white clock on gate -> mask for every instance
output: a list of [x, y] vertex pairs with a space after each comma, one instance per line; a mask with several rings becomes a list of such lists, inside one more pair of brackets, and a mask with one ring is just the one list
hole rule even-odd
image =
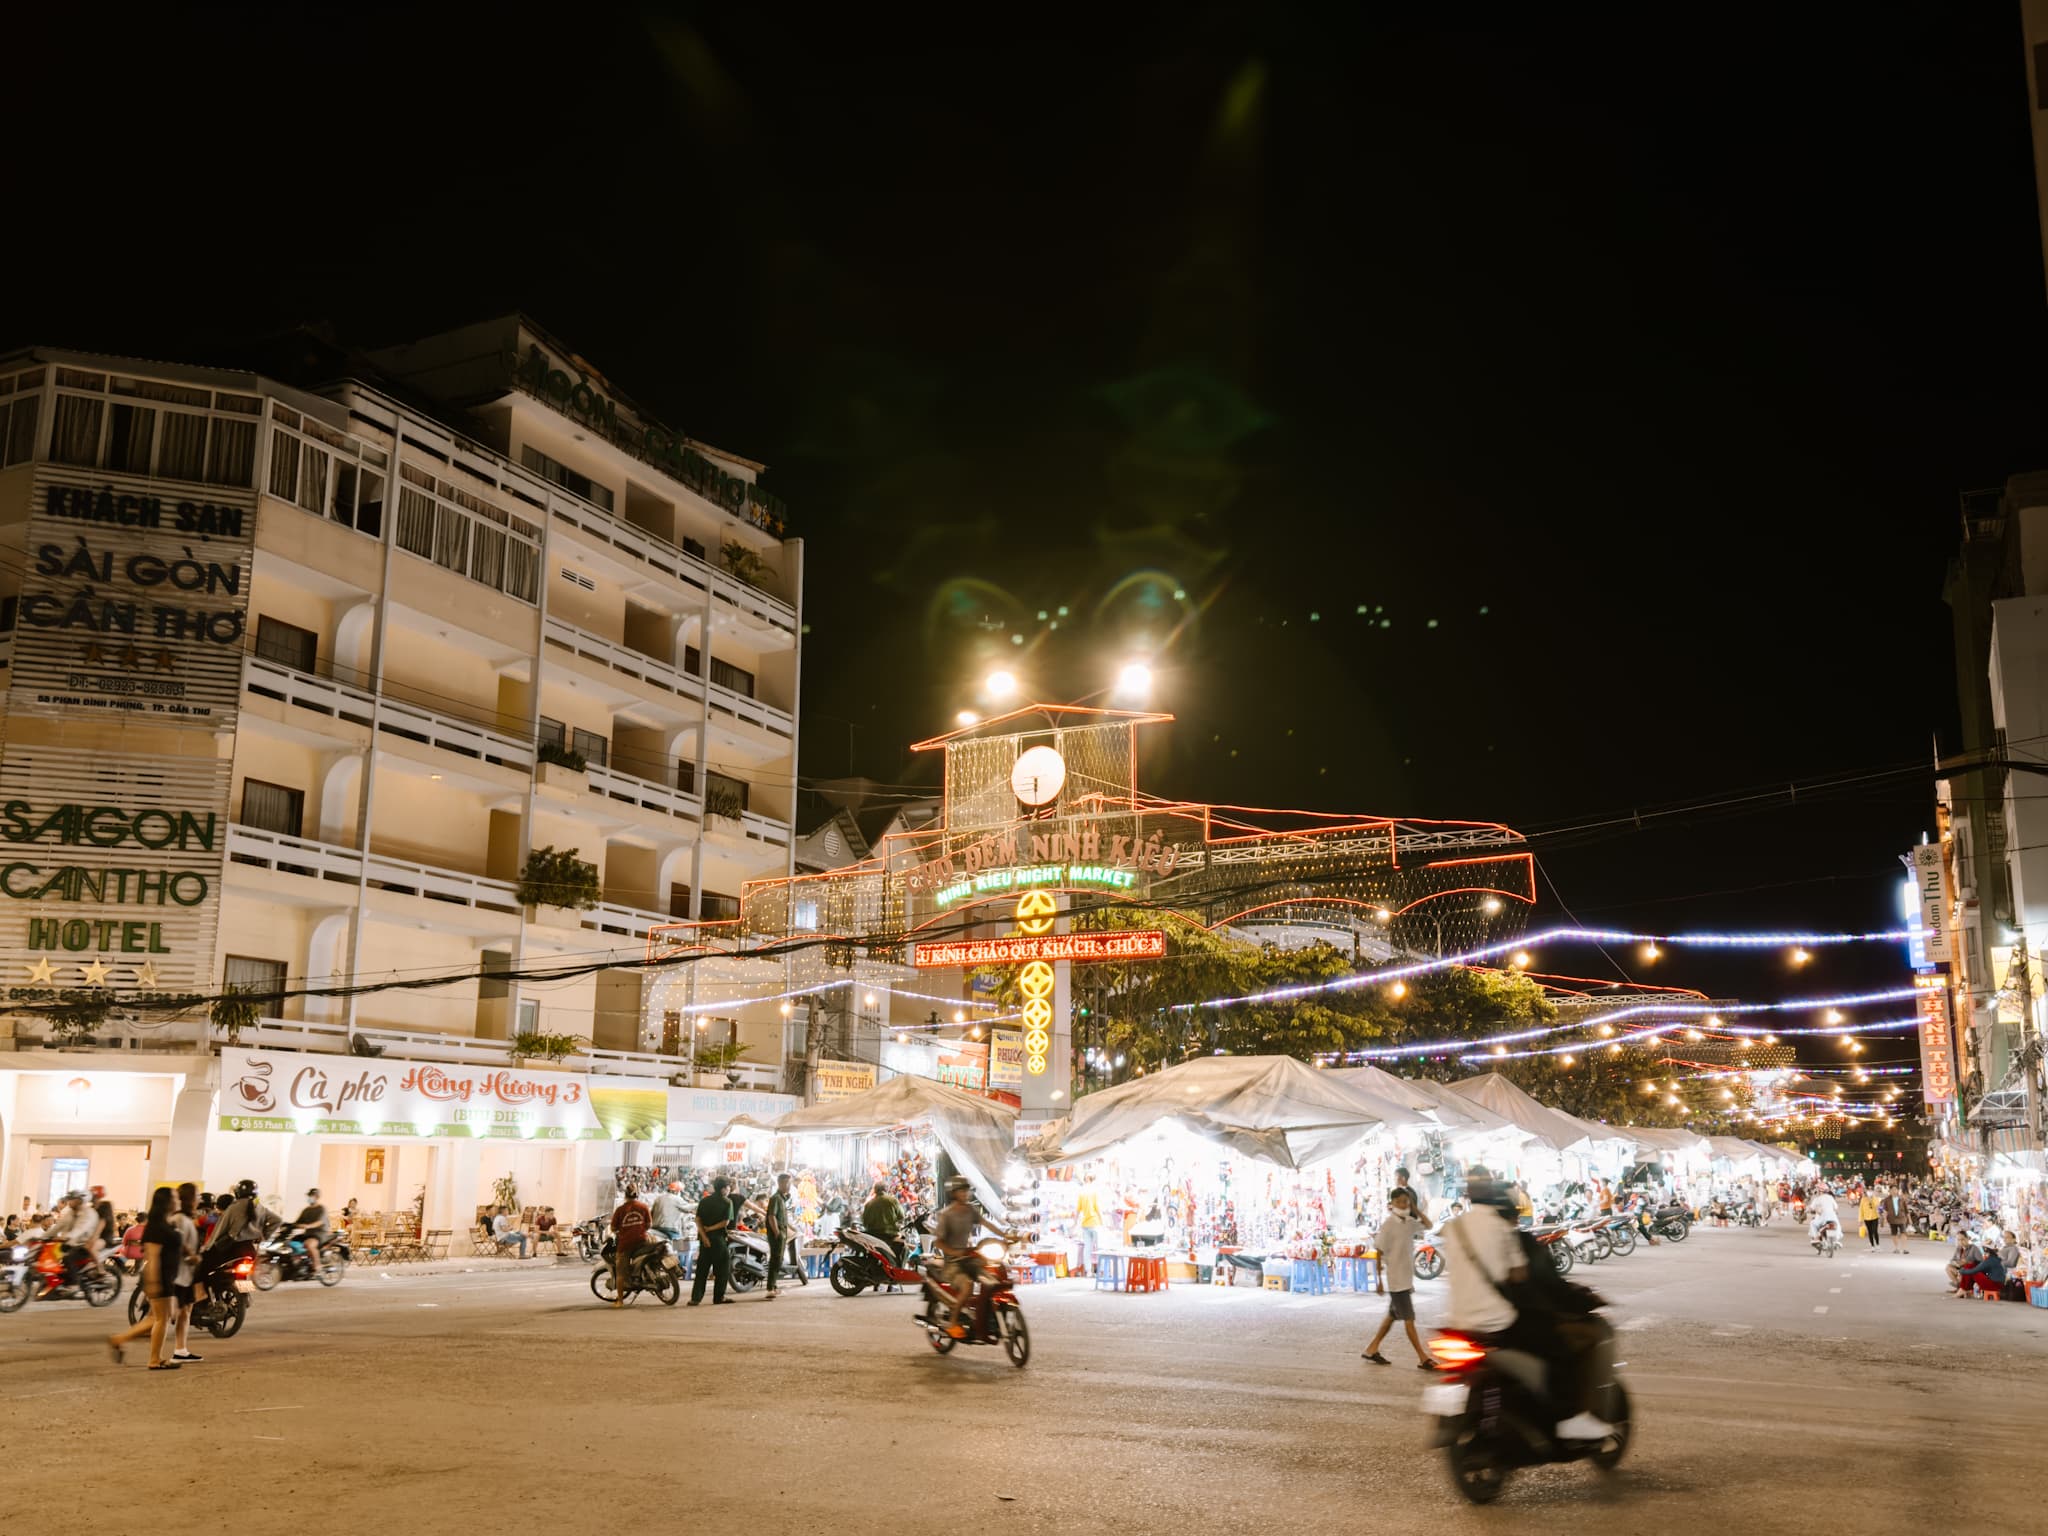
[[1031, 747], [1019, 756], [1013, 768], [1011, 779], [1014, 794], [1021, 803], [1034, 807], [1049, 804], [1057, 798], [1063, 786], [1066, 775], [1066, 766], [1060, 754], [1053, 747], [1042, 745]]

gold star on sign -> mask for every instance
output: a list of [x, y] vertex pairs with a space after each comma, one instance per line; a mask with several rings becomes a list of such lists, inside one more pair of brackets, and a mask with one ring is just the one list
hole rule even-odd
[[100, 644], [96, 642], [86, 642], [82, 648], [84, 657], [84, 665], [104, 665], [105, 661], [104, 651]]
[[32, 985], [48, 986], [53, 983], [53, 966], [47, 957], [40, 957], [29, 969], [29, 980]]
[[101, 960], [96, 959], [80, 968], [85, 984], [91, 986], [104, 986], [111, 967]]
[[136, 968], [135, 977], [135, 984], [140, 987], [147, 988], [155, 988], [158, 984], [153, 962], [146, 961]]
[[141, 665], [141, 658], [138, 650], [134, 645], [130, 644], [123, 647], [119, 653], [119, 664], [126, 669], [138, 669]]
[[160, 650], [155, 653], [154, 660], [154, 669], [163, 672], [175, 672], [176, 657], [169, 650]]

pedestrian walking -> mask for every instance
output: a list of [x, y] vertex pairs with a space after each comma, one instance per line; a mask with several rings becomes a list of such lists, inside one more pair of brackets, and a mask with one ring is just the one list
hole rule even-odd
[[1881, 1211], [1890, 1233], [1892, 1249], [1896, 1254], [1908, 1252], [1908, 1233], [1909, 1211], [1908, 1202], [1897, 1185], [1889, 1188], [1881, 1203]]
[[180, 1364], [199, 1363], [204, 1357], [189, 1350], [189, 1332], [196, 1295], [197, 1262], [201, 1242], [196, 1221], [198, 1192], [195, 1184], [187, 1182], [178, 1186], [172, 1222], [180, 1234], [182, 1251], [173, 1288], [174, 1318], [174, 1346], [172, 1359]]
[[722, 1174], [712, 1180], [711, 1190], [698, 1202], [695, 1218], [698, 1247], [698, 1260], [694, 1271], [690, 1306], [699, 1305], [703, 1299], [708, 1275], [713, 1278], [713, 1305], [731, 1304], [725, 1293], [731, 1281], [730, 1231], [735, 1215], [734, 1205], [728, 1193], [731, 1181]]
[[764, 1227], [768, 1247], [766, 1297], [773, 1300], [778, 1294], [778, 1276], [784, 1264], [785, 1251], [794, 1263], [796, 1242], [791, 1196], [792, 1175], [783, 1173], [778, 1176], [775, 1191], [766, 1201]]
[[1397, 1320], [1403, 1324], [1422, 1370], [1436, 1369], [1417, 1332], [1413, 1302], [1415, 1240], [1427, 1225], [1415, 1212], [1412, 1192], [1404, 1187], [1394, 1189], [1389, 1196], [1390, 1212], [1378, 1230], [1375, 1242], [1379, 1255], [1379, 1283], [1375, 1288], [1389, 1297], [1388, 1312], [1363, 1353], [1363, 1358], [1379, 1366], [1392, 1364], [1379, 1350], [1380, 1346]]
[[143, 1269], [139, 1281], [149, 1302], [149, 1316], [121, 1333], [109, 1335], [107, 1341], [115, 1365], [123, 1362], [126, 1345], [146, 1335], [150, 1341], [149, 1370], [179, 1370], [179, 1362], [164, 1359], [163, 1347], [173, 1304], [175, 1279], [183, 1252], [183, 1240], [171, 1219], [175, 1196], [170, 1186], [159, 1186], [153, 1193], [143, 1237]]
[[1879, 1201], [1874, 1190], [1866, 1186], [1859, 1200], [1858, 1213], [1870, 1249], [1874, 1251], [1879, 1247], [1880, 1209]]

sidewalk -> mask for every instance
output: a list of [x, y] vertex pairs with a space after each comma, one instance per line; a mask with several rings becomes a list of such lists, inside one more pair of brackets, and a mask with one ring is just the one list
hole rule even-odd
[[509, 1275], [529, 1275], [549, 1273], [558, 1268], [566, 1272], [582, 1273], [592, 1266], [572, 1254], [560, 1257], [548, 1255], [523, 1260], [472, 1254], [441, 1259], [392, 1263], [374, 1262], [351, 1263], [349, 1273], [358, 1276], [376, 1274], [397, 1278], [448, 1274], [502, 1272]]

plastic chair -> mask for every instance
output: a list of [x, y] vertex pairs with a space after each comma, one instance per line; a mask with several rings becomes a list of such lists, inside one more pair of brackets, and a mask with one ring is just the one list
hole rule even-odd
[[1103, 1253], [1097, 1255], [1094, 1282], [1094, 1289], [1122, 1290], [1125, 1284], [1125, 1261], [1122, 1255]]
[[1330, 1273], [1319, 1260], [1297, 1260], [1291, 1262], [1289, 1281], [1289, 1290], [1298, 1294], [1327, 1294], [1331, 1288]]

